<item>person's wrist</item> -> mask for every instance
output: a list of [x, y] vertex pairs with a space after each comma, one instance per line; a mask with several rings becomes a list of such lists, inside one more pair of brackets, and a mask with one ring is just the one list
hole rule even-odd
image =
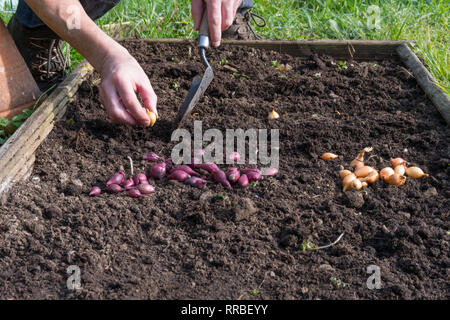
[[115, 67], [117, 61], [122, 59], [130, 55], [127, 49], [122, 46], [118, 43], [111, 39], [112, 43], [106, 45], [103, 50], [99, 51], [103, 53], [98, 56], [98, 61], [94, 67], [99, 73], [103, 75], [109, 72], [114, 71], [110, 69]]

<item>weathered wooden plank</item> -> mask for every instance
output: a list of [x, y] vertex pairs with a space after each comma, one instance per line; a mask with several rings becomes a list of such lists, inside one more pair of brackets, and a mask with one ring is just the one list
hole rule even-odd
[[[406, 41], [376, 41], [354, 40], [252, 40], [248, 41], [236, 40], [223, 40], [223, 44], [237, 45], [275, 51], [299, 57], [308, 57], [313, 54], [328, 55], [337, 59], [372, 60], [381, 60], [385, 59], [398, 60], [398, 55], [396, 49], [399, 45], [407, 43]], [[151, 43], [172, 43], [196, 45], [195, 40], [187, 39], [144, 39], [144, 41]]]
[[425, 67], [414, 53], [407, 44], [403, 44], [396, 49], [403, 62], [412, 72], [418, 83], [424, 91], [430, 100], [431, 100], [448, 124], [450, 124], [450, 98], [436, 83], [436, 81], [431, 74]]
[[6, 143], [0, 149], [0, 195], [5, 193], [9, 187], [7, 182], [12, 181], [17, 174], [18, 164], [32, 154], [52, 130], [55, 120], [64, 114], [68, 100], [75, 94], [84, 78], [92, 72], [92, 68], [88, 63], [84, 62], [77, 67], [41, 105], [26, 122], [26, 124], [20, 127]]
[[24, 158], [17, 161], [16, 165], [13, 169], [16, 175], [10, 176], [3, 180], [0, 187], [4, 191], [0, 195], [0, 203], [3, 204], [7, 199], [6, 195], [13, 185], [18, 182], [29, 178], [33, 170], [35, 159], [35, 155], [33, 152], [28, 158]]

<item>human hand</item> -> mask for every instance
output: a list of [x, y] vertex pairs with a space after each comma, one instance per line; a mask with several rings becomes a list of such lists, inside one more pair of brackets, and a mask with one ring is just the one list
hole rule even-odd
[[[99, 92], [101, 102], [105, 107], [112, 122], [133, 125], [137, 125], [150, 126], [150, 120], [146, 113], [146, 109], [148, 109], [157, 115], [157, 97], [146, 74], [136, 60], [130, 55], [126, 49], [119, 45], [112, 50], [106, 56], [99, 71], [101, 75], [102, 79]], [[143, 101], [144, 109], [137, 98], [137, 93], [139, 93]]]
[[210, 34], [210, 38], [212, 46], [216, 47], [220, 45], [222, 32], [227, 29], [232, 25], [236, 12], [242, 1], [243, 0], [191, 0], [191, 10], [194, 21], [194, 29], [199, 31], [204, 11], [205, 5], [206, 3], [208, 14], [208, 21]]

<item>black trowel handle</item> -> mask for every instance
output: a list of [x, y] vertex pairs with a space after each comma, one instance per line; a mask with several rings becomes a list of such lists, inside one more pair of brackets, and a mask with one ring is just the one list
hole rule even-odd
[[208, 49], [210, 41], [209, 40], [209, 34], [208, 15], [207, 9], [206, 5], [206, 1], [203, 15], [200, 27], [199, 34], [199, 47], [206, 49]]

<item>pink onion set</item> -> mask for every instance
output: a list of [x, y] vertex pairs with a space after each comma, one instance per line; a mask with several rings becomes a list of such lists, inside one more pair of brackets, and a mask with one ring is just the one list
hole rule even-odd
[[[157, 162], [149, 170], [149, 177], [144, 173], [139, 173], [134, 176], [127, 179], [125, 173], [121, 171], [116, 173], [107, 181], [105, 190], [112, 194], [118, 194], [124, 191], [128, 191], [128, 196], [132, 198], [141, 198], [155, 192], [155, 187], [149, 183], [149, 180], [160, 180], [164, 179], [182, 182], [190, 186], [201, 189], [205, 187], [207, 182], [206, 177], [196, 170], [202, 170], [206, 175], [210, 174], [213, 180], [223, 186], [228, 190], [232, 190], [232, 184], [236, 184], [242, 187], [247, 187], [251, 182], [255, 182], [263, 180], [263, 175], [258, 168], [248, 168], [240, 169], [236, 167], [229, 168], [226, 172], [222, 170], [214, 162], [203, 163], [197, 158], [192, 158], [191, 164], [187, 165], [186, 164], [174, 166], [170, 157], [166, 160], [153, 152], [148, 152], [143, 159], [152, 162]], [[94, 186], [90, 191], [89, 196], [96, 196], [100, 195], [102, 190], [99, 186]], [[274, 168], [269, 168], [264, 170], [264, 175], [269, 176], [273, 176], [278, 173], [278, 169]], [[239, 161], [240, 157], [239, 152], [233, 152], [228, 157], [235, 162]]]

